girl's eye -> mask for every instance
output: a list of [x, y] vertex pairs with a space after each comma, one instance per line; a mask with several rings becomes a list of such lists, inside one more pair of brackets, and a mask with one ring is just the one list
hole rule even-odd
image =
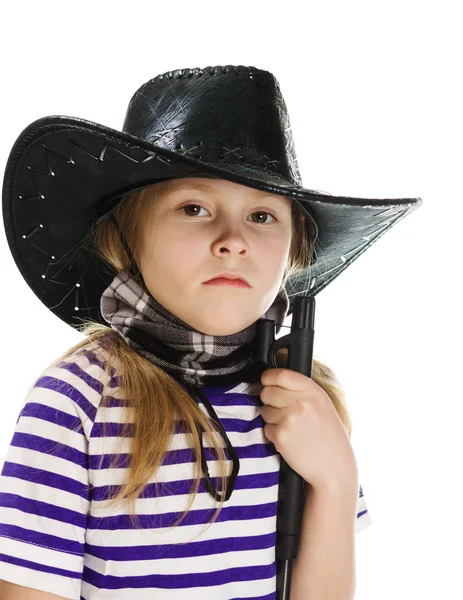
[[[260, 215], [265, 214], [271, 216], [275, 221], [276, 219], [273, 214], [272, 214], [267, 211], [260, 210], [253, 213], [251, 214], [256, 215], [254, 214]], [[201, 206], [197, 204], [188, 204], [180, 208], [180, 210], [183, 210], [190, 207], [198, 207], [196, 208], [207, 210]], [[262, 222], [258, 224], [269, 224], [268, 222], [266, 223], [262, 223]], [[189, 216], [199, 216], [197, 215], [186, 215]]]

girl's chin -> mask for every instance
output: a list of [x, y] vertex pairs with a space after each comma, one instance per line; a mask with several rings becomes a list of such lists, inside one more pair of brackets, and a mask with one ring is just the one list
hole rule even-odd
[[234, 334], [244, 330], [256, 320], [243, 322], [242, 317], [234, 319], [229, 317], [225, 318], [218, 316], [216, 320], [207, 319], [207, 322], [202, 321], [192, 326], [203, 334], [214, 336], [226, 336]]

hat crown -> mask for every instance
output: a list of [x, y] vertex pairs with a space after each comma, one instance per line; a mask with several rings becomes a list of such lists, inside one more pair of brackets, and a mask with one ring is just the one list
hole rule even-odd
[[277, 80], [273, 74], [268, 71], [252, 67], [227, 65], [188, 69], [179, 69], [158, 75], [141, 86], [133, 95], [129, 103], [123, 124], [122, 131], [179, 154], [189, 156], [207, 163], [228, 168], [237, 165], [241, 173], [245, 173], [248, 166], [251, 170], [263, 171], [279, 176], [294, 185], [302, 186], [288, 111]]

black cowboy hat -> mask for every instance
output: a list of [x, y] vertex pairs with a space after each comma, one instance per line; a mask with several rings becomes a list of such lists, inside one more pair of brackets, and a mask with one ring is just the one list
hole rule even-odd
[[422, 198], [361, 198], [331, 195], [302, 186], [288, 112], [278, 81], [272, 73], [253, 67], [227, 65], [171, 71], [158, 75], [141, 86], [131, 98], [121, 131], [75, 117], [52, 115], [35, 120], [22, 131], [11, 149], [5, 169], [3, 187], [3, 213], [6, 235], [14, 260], [27, 283], [42, 302], [62, 320], [74, 327], [85, 318], [105, 323], [100, 312], [101, 295], [115, 276], [92, 246], [90, 234], [95, 220], [110, 216], [126, 193], [162, 180], [181, 177], [217, 177], [271, 193], [284, 195], [296, 201], [302, 209], [307, 227], [312, 223], [316, 230], [315, 258], [301, 273], [289, 278], [285, 286], [290, 300], [288, 315], [292, 313], [294, 297], [303, 294], [316, 295], [388, 230], [422, 204]]

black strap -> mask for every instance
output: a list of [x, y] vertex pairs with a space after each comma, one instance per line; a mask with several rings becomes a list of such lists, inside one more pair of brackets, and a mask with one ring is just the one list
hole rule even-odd
[[[233, 491], [240, 467], [240, 462], [235, 450], [230, 441], [218, 417], [206, 396], [199, 387], [192, 386], [185, 383], [193, 398], [193, 392], [200, 396], [208, 411], [211, 418], [226, 441], [226, 444], [229, 454], [233, 461], [233, 469], [228, 481], [225, 497], [225, 501], [229, 500]], [[201, 453], [201, 458], [202, 470], [205, 477], [205, 485], [210, 495], [219, 502], [223, 496], [218, 493], [212, 486], [211, 482], [203, 445], [203, 428], [197, 425], [198, 434], [200, 439]]]

